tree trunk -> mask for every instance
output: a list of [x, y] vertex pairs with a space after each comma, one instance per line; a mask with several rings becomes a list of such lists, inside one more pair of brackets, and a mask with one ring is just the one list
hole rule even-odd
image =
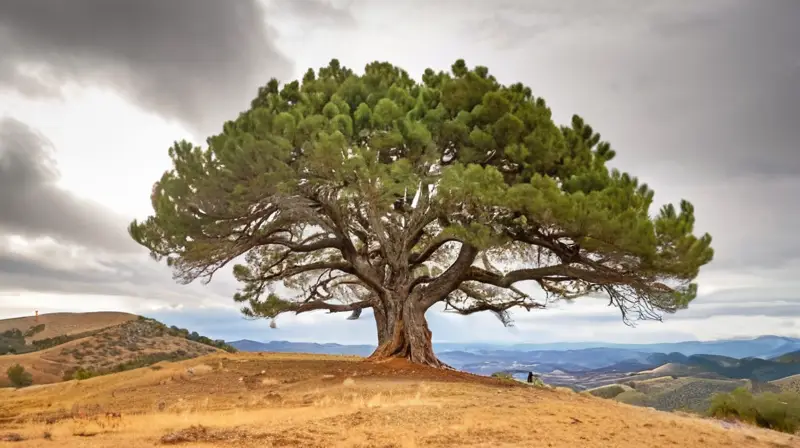
[[395, 358], [402, 358], [414, 363], [440, 368], [448, 367], [435, 356], [432, 345], [431, 332], [428, 327], [423, 310], [410, 300], [389, 301], [383, 306], [374, 308], [376, 322], [378, 334], [378, 347], [368, 359], [377, 361]]

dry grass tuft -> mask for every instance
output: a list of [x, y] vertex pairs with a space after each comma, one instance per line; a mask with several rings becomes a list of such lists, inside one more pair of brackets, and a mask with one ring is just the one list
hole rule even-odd
[[0, 441], [9, 442], [20, 442], [25, 440], [20, 434], [16, 433], [9, 433], [1, 435], [0, 436]]
[[182, 430], [169, 433], [161, 437], [160, 442], [163, 444], [176, 444], [190, 442], [208, 442], [219, 441], [220, 437], [216, 434], [210, 431], [207, 427], [200, 425], [194, 425], [190, 427]]

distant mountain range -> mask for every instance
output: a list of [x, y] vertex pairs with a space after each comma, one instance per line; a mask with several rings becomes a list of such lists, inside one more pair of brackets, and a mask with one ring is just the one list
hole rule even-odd
[[[769, 381], [800, 373], [800, 363], [794, 361], [800, 356], [800, 339], [775, 336], [763, 336], [752, 339], [743, 339], [650, 344], [603, 344], [590, 343], [520, 344], [505, 346], [482, 344], [460, 344], [446, 343], [434, 344], [438, 357], [451, 366], [477, 374], [488, 375], [501, 371], [521, 375], [529, 371], [542, 375], [545, 380], [566, 385], [586, 386], [613, 382], [626, 375], [655, 369], [667, 365], [678, 372], [689, 372], [695, 376], [749, 379]], [[307, 343], [281, 341], [261, 342], [242, 340], [228, 343], [241, 351], [295, 352], [368, 356], [376, 348], [372, 345], [354, 345]]]
[[240, 351], [247, 352], [277, 352], [282, 353], [286, 352], [297, 353], [329, 354], [338, 355], [349, 355], [368, 356], [374, 351], [376, 347], [372, 345], [344, 345], [333, 343], [314, 343], [298, 342], [278, 341], [260, 342], [249, 340], [239, 340], [227, 343]]
[[[655, 353], [663, 354], [678, 353], [687, 356], [699, 354], [725, 356], [735, 358], [755, 357], [769, 359], [796, 351], [800, 351], [800, 339], [777, 336], [764, 336], [752, 339], [737, 339], [710, 341], [690, 341], [671, 343], [641, 344], [617, 344], [588, 342], [502, 345], [462, 343], [434, 343], [434, 348], [439, 355], [476, 360], [488, 357], [505, 359], [518, 356], [521, 351], [544, 363], [549, 358], [556, 358], [562, 362], [573, 358], [580, 365], [587, 355], [593, 359], [589, 364], [601, 364], [593, 367], [601, 367], [625, 360], [630, 359], [632, 352], [641, 353], [635, 357], [643, 357]], [[374, 349], [375, 345], [346, 345], [331, 343], [320, 344], [315, 343], [279, 341], [261, 342], [249, 340], [240, 340], [229, 343], [242, 351], [302, 352], [310, 353], [333, 354], [369, 355]]]

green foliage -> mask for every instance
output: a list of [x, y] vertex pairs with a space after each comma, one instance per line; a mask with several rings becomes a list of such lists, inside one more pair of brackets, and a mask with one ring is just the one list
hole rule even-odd
[[[225, 264], [244, 255], [245, 264], [233, 268], [243, 288], [235, 297], [247, 315], [273, 318], [280, 313], [316, 310], [351, 311], [379, 305], [378, 296], [418, 301], [423, 309], [442, 301], [462, 315], [485, 310], [497, 313], [506, 324], [505, 311], [512, 307], [539, 308], [539, 303], [512, 286], [518, 281], [533, 280], [550, 296], [567, 299], [590, 294], [605, 294], [623, 313], [623, 318], [654, 318], [686, 307], [696, 294], [695, 279], [701, 267], [713, 259], [710, 235], [694, 236], [694, 207], [687, 201], [651, 212], [654, 192], [635, 177], [607, 166], [617, 152], [577, 114], [567, 125], [557, 126], [545, 101], [521, 83], [502, 85], [483, 66], [469, 67], [460, 59], [446, 72], [427, 69], [419, 82], [402, 69], [386, 62], [371, 62], [360, 75], [335, 61], [281, 87], [274, 78], [259, 90], [249, 109], [227, 123], [200, 148], [186, 141], [176, 142], [168, 151], [174, 165], [154, 186], [151, 201], [155, 213], [142, 222], [133, 221], [128, 229], [133, 239], [150, 250], [156, 260], [164, 259], [182, 282], [209, 278]], [[300, 293], [297, 297], [275, 297], [268, 292], [280, 282]], [[503, 273], [495, 264], [511, 262], [525, 268]]]
[[26, 350], [26, 344], [24, 335], [20, 330], [15, 328], [0, 333], [0, 355], [24, 353]]
[[749, 391], [743, 388], [739, 388], [730, 393], [715, 395], [708, 410], [709, 415], [719, 418], [730, 419], [735, 419], [762, 427], [794, 434], [800, 428], [800, 395], [791, 393], [784, 393], [778, 394], [768, 392], [754, 395]]
[[534, 377], [532, 383], [529, 383], [534, 387], [543, 388], [547, 386], [542, 379], [538, 377]]
[[191, 332], [187, 329], [179, 328], [175, 326], [168, 327], [164, 324], [154, 319], [142, 316], [138, 316], [137, 321], [150, 324], [154, 328], [155, 328], [162, 334], [168, 334], [172, 336], [183, 338], [206, 345], [221, 349], [225, 351], [233, 353], [238, 352], [235, 348], [229, 345], [223, 340], [213, 340], [207, 337], [199, 335], [197, 332]]
[[190, 358], [187, 353], [181, 350], [173, 352], [152, 353], [139, 356], [134, 359], [116, 365], [111, 373], [116, 372], [121, 372], [140, 368], [150, 366], [159, 362], [166, 361], [174, 362], [184, 360]]
[[19, 388], [30, 386], [33, 382], [31, 374], [25, 370], [25, 368], [19, 364], [15, 364], [7, 369], [7, 376], [12, 386]]
[[89, 368], [80, 366], [66, 371], [63, 376], [63, 380], [83, 380], [104, 375], [132, 370], [150, 366], [154, 370], [159, 370], [160, 366], [153, 365], [163, 361], [174, 362], [192, 358], [185, 350], [177, 350], [173, 352], [160, 352], [145, 354], [115, 365], [112, 368], [100, 369]]
[[625, 385], [613, 385], [601, 387], [587, 392], [603, 398], [609, 398], [632, 405], [651, 407], [664, 411], [675, 411], [679, 410], [687, 412], [702, 413], [707, 410], [711, 402], [712, 397], [719, 393], [728, 393], [750, 382], [743, 380], [723, 380], [689, 377], [673, 379], [666, 377], [634, 382], [630, 382]]
[[99, 375], [100, 374], [92, 369], [87, 369], [82, 367], [78, 367], [71, 375], [71, 379], [79, 380], [83, 380], [91, 378]]
[[507, 372], [496, 372], [491, 374], [491, 377], [499, 379], [511, 381], [515, 381], [513, 375]]
[[25, 332], [24, 337], [28, 338], [33, 336], [45, 330], [45, 324], [38, 324], [38, 325], [31, 327]]
[[774, 361], [784, 363], [800, 363], [800, 350], [788, 353], [787, 353], [776, 358], [774, 358]]
[[625, 392], [630, 390], [630, 388], [619, 384], [610, 384], [612, 385], [603, 386], [588, 390], [586, 392], [591, 395], [601, 398], [612, 399]]
[[33, 341], [31, 345], [31, 351], [40, 351], [72, 341], [94, 335], [100, 332], [102, 330], [93, 330], [91, 331], [68, 335], [59, 335], [54, 337]]
[[613, 397], [614, 400], [632, 405], [639, 406], [650, 406], [651, 401], [649, 397], [644, 393], [640, 391], [636, 390], [626, 390]]
[[218, 348], [231, 353], [234, 353], [238, 351], [235, 347], [229, 345], [223, 340], [213, 340], [207, 337], [199, 335], [197, 332], [190, 332], [186, 329], [180, 328], [172, 325], [169, 329], [169, 334], [173, 336], [180, 337], [206, 345]]
[[13, 328], [8, 330], [7, 330], [0, 334], [1, 337], [13, 339], [23, 338], [24, 336], [20, 329]]

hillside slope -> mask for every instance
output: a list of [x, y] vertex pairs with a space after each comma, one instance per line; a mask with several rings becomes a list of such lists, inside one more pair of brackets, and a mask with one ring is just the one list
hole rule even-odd
[[800, 363], [800, 350], [790, 352], [774, 358], [772, 360], [783, 363]]
[[728, 393], [740, 387], [750, 387], [750, 381], [744, 380], [728, 379], [724, 380], [692, 377], [685, 377], [673, 379], [671, 376], [642, 381], [627, 383], [633, 390], [620, 393], [614, 396], [614, 400], [634, 405], [650, 407], [665, 411], [674, 411], [678, 410], [692, 412], [703, 413], [709, 408], [712, 397], [718, 393]]
[[0, 320], [0, 333], [13, 329], [17, 329], [24, 332], [37, 325], [44, 325], [43, 330], [26, 339], [27, 342], [60, 336], [77, 334], [94, 331], [113, 326], [137, 319], [137, 315], [120, 312], [89, 312], [87, 313], [59, 313], [43, 314], [37, 317], [32, 316], [7, 319]]
[[[797, 438], [781, 433], [643, 409], [570, 392], [539, 389], [518, 383], [448, 371], [433, 370], [396, 361], [380, 364], [362, 362], [359, 358], [284, 354], [217, 354], [202, 358], [95, 378], [19, 390], [0, 390], [0, 402], [5, 415], [0, 415], [0, 434], [16, 433], [29, 447], [74, 446], [88, 447], [123, 446], [130, 448], [179, 443], [183, 446], [225, 446], [248, 447], [283, 446], [325, 447], [517, 447], [521, 446], [606, 448], [727, 447], [789, 448], [797, 445]], [[108, 426], [104, 412], [122, 412], [121, 424]], [[41, 437], [46, 429], [52, 440]]]
[[[11, 365], [19, 364], [32, 374], [34, 385], [57, 382], [69, 377], [79, 368], [101, 373], [123, 370], [140, 364], [147, 365], [159, 360], [177, 360], [197, 357], [215, 352], [216, 348], [170, 334], [166, 327], [154, 321], [137, 319], [103, 329], [89, 336], [67, 342], [48, 349], [19, 355], [0, 355], [0, 372], [5, 372]], [[3, 374], [0, 378], [0, 386], [9, 386], [9, 381]]]
[[773, 381], [770, 383], [779, 387], [781, 391], [790, 392], [794, 392], [800, 394], [800, 374]]

